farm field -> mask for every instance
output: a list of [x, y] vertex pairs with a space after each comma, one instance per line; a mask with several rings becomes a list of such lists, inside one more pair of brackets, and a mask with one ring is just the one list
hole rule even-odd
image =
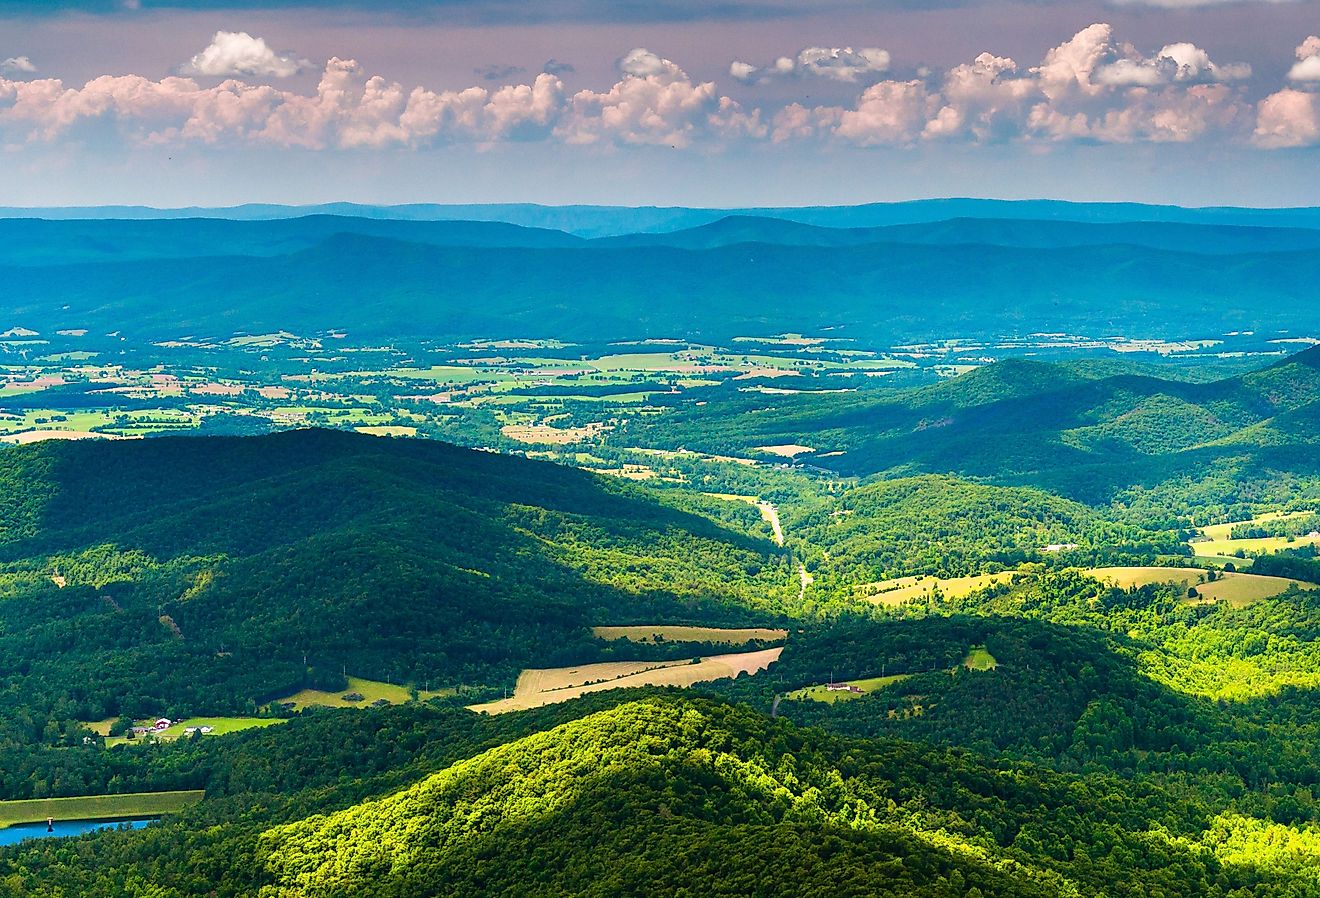
[[597, 424], [574, 428], [559, 428], [545, 424], [524, 426], [516, 425], [506, 425], [500, 429], [503, 435], [520, 443], [555, 445], [566, 445], [586, 440], [602, 432], [602, 426]]
[[753, 652], [732, 653], [674, 662], [613, 662], [567, 668], [524, 671], [511, 698], [469, 706], [474, 711], [495, 714], [528, 709], [569, 700], [589, 693], [636, 686], [689, 686], [703, 682], [734, 678], [743, 673], [755, 674], [779, 660], [782, 647]]
[[841, 681], [842, 685], [856, 687], [861, 692], [854, 692], [850, 690], [830, 690], [827, 684], [817, 684], [788, 693], [783, 697], [793, 700], [808, 700], [832, 704], [842, 701], [849, 701], [879, 690], [889, 685], [909, 678], [911, 674], [898, 674], [887, 676]]
[[51, 818], [55, 820], [108, 819], [124, 817], [150, 817], [175, 812], [201, 801], [205, 794], [203, 790], [177, 791], [88, 796], [10, 801], [0, 801], [0, 828], [22, 823], [37, 822]]
[[1205, 526], [1199, 529], [1199, 536], [1188, 542], [1196, 556], [1218, 560], [1225, 559], [1240, 564], [1242, 560], [1236, 557], [1237, 551], [1247, 555], [1275, 552], [1284, 549], [1297, 548], [1320, 544], [1320, 536], [1312, 535], [1247, 537], [1235, 539], [1230, 535], [1235, 528], [1248, 525], [1262, 526], [1281, 521], [1293, 521], [1312, 516], [1315, 512], [1307, 511], [1265, 513], [1246, 520]]
[[762, 628], [725, 628], [673, 625], [636, 625], [632, 626], [593, 626], [593, 632], [597, 637], [608, 640], [625, 639], [639, 643], [674, 642], [690, 642], [723, 643], [741, 645], [753, 640], [772, 641], [786, 638], [788, 632], [782, 629]]
[[812, 447], [800, 444], [778, 444], [780, 445], [760, 446], [754, 447], [756, 451], [767, 454], [791, 459], [802, 454], [809, 454], [817, 451]]
[[408, 426], [394, 425], [381, 425], [373, 426], [367, 425], [354, 428], [356, 432], [370, 435], [386, 437], [416, 437], [418, 428]]
[[1203, 569], [1151, 566], [1118, 566], [1114, 567], [1093, 568], [1082, 571], [1087, 575], [1122, 588], [1127, 589], [1160, 583], [1171, 583], [1188, 587], [1195, 586], [1205, 581], [1206, 573]]
[[[203, 735], [216, 736], [256, 728], [261, 728], [286, 722], [283, 718], [225, 717], [195, 717], [177, 721], [169, 728], [151, 733], [145, 738], [162, 741], [173, 741], [190, 734], [186, 731], [191, 728], [209, 727], [211, 731]], [[105, 746], [109, 748], [122, 744], [127, 744], [136, 741], [123, 736], [108, 736], [109, 729], [114, 720], [104, 720], [89, 724], [90, 728], [106, 737]], [[150, 725], [153, 721], [144, 719], [135, 722], [140, 725]]]
[[1242, 573], [1226, 573], [1215, 581], [1196, 587], [1200, 603], [1223, 601], [1234, 607], [1244, 607], [1258, 601], [1274, 597], [1295, 586], [1303, 590], [1320, 589], [1318, 585], [1286, 578]]
[[[310, 706], [342, 708], [355, 707], [366, 707], [377, 701], [384, 701], [390, 704], [403, 704], [411, 699], [408, 687], [348, 676], [348, 688], [340, 692], [329, 692], [311, 689], [307, 689], [276, 701], [291, 706], [291, 710], [301, 710]], [[419, 691], [419, 698], [424, 699], [452, 694], [449, 690]], [[361, 701], [347, 701], [343, 696], [355, 694], [363, 696]]]
[[1228, 557], [1235, 561], [1234, 554], [1239, 551], [1248, 554], [1255, 554], [1275, 552], [1280, 550], [1320, 544], [1320, 537], [1303, 535], [1294, 537], [1273, 537], [1230, 539], [1216, 539], [1201, 541], [1194, 541], [1189, 544], [1197, 557]]
[[1291, 520], [1308, 516], [1313, 513], [1308, 511], [1297, 511], [1295, 512], [1274, 512], [1262, 514], [1245, 521], [1233, 521], [1225, 523], [1204, 526], [1198, 529], [1201, 535], [1211, 540], [1228, 540], [1233, 529], [1243, 524], [1266, 524], [1271, 522]]
[[[856, 687], [857, 691], [850, 689], [830, 689], [828, 684], [817, 684], [787, 693], [784, 697], [793, 700], [808, 700], [832, 704], [842, 701], [849, 701], [910, 678], [912, 674], [897, 674], [870, 678], [842, 680], [838, 683], [843, 686]], [[969, 670], [983, 671], [996, 669], [998, 665], [997, 659], [983, 646], [973, 646], [961, 663], [962, 667]]]
[[905, 577], [861, 585], [855, 588], [856, 595], [864, 600], [887, 607], [896, 607], [914, 600], [929, 599], [936, 589], [947, 599], [958, 599], [990, 586], [1013, 582], [1014, 577], [1022, 575], [1016, 571], [1005, 571], [997, 573], [944, 579], [933, 577]]
[[1320, 589], [1320, 586], [1286, 578], [1238, 572], [1224, 572], [1215, 581], [1208, 581], [1206, 571], [1191, 568], [1147, 567], [1112, 567], [1089, 569], [1083, 573], [1126, 589], [1159, 583], [1173, 583], [1189, 589], [1196, 588], [1198, 595], [1195, 600], [1202, 604], [1224, 601], [1235, 607], [1240, 607], [1281, 594], [1293, 586], [1306, 590]]

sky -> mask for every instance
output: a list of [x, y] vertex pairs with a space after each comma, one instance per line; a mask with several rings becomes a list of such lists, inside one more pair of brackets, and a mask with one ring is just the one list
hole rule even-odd
[[1254, 206], [1320, 205], [1320, 0], [638, 0], [0, 0], [0, 206], [104, 205], [221, 206], [250, 202], [513, 202], [715, 206], [844, 204], [950, 195]]

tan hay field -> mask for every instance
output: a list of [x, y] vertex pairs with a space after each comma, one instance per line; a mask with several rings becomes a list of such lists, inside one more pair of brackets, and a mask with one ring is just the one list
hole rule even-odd
[[988, 586], [1011, 582], [1017, 571], [1006, 571], [997, 573], [945, 579], [931, 577], [905, 577], [857, 586], [859, 597], [876, 604], [888, 607], [896, 607], [912, 600], [929, 598], [936, 586], [946, 598], [955, 599], [962, 598]]
[[687, 686], [719, 679], [733, 678], [744, 672], [755, 674], [778, 660], [782, 651], [780, 647], [756, 652], [735, 653], [704, 657], [697, 664], [690, 661], [666, 662], [612, 662], [568, 668], [523, 671], [512, 698], [470, 706], [470, 710], [494, 714], [533, 708], [569, 700], [585, 694], [617, 688], [644, 686]]
[[800, 444], [779, 444], [781, 445], [764, 446], [754, 447], [758, 451], [783, 457], [792, 458], [802, 454], [812, 453], [816, 450], [812, 447]]
[[1198, 598], [1190, 600], [1199, 603], [1211, 603], [1222, 600], [1235, 607], [1241, 607], [1281, 594], [1294, 584], [1305, 590], [1320, 588], [1316, 585], [1285, 578], [1237, 572], [1222, 573], [1217, 581], [1207, 582], [1205, 572], [1199, 569], [1150, 567], [1116, 567], [1090, 569], [1083, 571], [1088, 575], [1123, 588], [1159, 583], [1174, 583], [1186, 588], [1196, 587]]

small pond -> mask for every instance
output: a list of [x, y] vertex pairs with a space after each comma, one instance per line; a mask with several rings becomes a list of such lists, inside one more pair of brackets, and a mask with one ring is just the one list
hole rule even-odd
[[33, 838], [62, 837], [75, 836], [101, 829], [122, 827], [139, 828], [154, 822], [160, 818], [136, 819], [82, 820], [55, 821], [49, 829], [47, 822], [18, 824], [0, 830], [0, 846], [14, 845], [23, 840]]

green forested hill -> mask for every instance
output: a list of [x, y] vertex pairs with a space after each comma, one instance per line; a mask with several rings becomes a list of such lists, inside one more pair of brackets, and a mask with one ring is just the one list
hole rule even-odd
[[0, 453], [0, 697], [35, 714], [39, 731], [46, 718], [95, 720], [113, 714], [233, 712], [307, 685], [343, 685], [343, 673], [434, 686], [511, 682], [520, 668], [596, 659], [592, 624], [654, 621], [658, 615], [695, 619], [773, 620], [793, 594], [790, 571], [753, 509], [721, 507], [727, 526], [680, 506], [700, 507], [701, 497], [658, 498], [624, 482], [554, 465], [420, 441], [397, 441], [325, 431], [305, 431], [253, 438], [186, 438], [110, 443], [46, 443]]
[[[1304, 864], [1317, 860], [1314, 846], [1280, 869], [1237, 859], [1216, 827], [1248, 843], [1268, 838], [1270, 824], [1229, 814], [1212, 822], [1207, 809], [1149, 789], [1122, 790], [1113, 782], [1072, 779], [1039, 771], [994, 769], [968, 758], [897, 744], [860, 745], [778, 725], [749, 713], [704, 703], [651, 700], [620, 706], [505, 745], [445, 770], [396, 795], [265, 833], [272, 896], [418, 896], [455, 894], [768, 895], [1226, 895], [1250, 884], [1255, 895], [1286, 894], [1313, 884]], [[1161, 821], [1155, 833], [1133, 832], [1135, 819]]]
[[808, 394], [774, 398], [774, 415], [761, 412], [770, 402], [763, 395], [726, 389], [674, 402], [667, 416], [635, 421], [615, 438], [636, 445], [677, 446], [744, 455], [763, 445], [805, 443], [816, 451], [797, 460], [849, 475], [947, 473], [1041, 487], [1088, 504], [1109, 504], [1119, 498], [1134, 507], [1177, 494], [1190, 506], [1208, 506], [1219, 515], [1249, 493], [1263, 500], [1282, 483], [1317, 474], [1315, 457], [1308, 447], [1320, 434], [1313, 426], [1320, 411], [1320, 350], [1312, 348], [1259, 371], [1205, 383], [1130, 374], [1089, 376], [1083, 367], [1021, 360], [1000, 362], [938, 384], [901, 391]]
[[915, 573], [955, 576], [980, 573], [989, 562], [1008, 567], [1052, 544], [1080, 543], [1095, 531], [1099, 518], [1085, 506], [1036, 489], [991, 486], [938, 474], [873, 482], [844, 492], [835, 511], [819, 510], [793, 520], [793, 530], [805, 544], [821, 549], [821, 556], [813, 562], [813, 573], [831, 573], [833, 582], [864, 582]]
[[0, 853], [0, 895], [8, 897], [92, 895], [176, 898], [211, 895], [292, 898], [343, 896], [715, 895], [720, 896], [1074, 896], [1090, 898], [1292, 898], [1316, 893], [1317, 833], [1312, 826], [1277, 822], [1171, 785], [1125, 781], [1103, 773], [1075, 774], [907, 742], [839, 737], [714, 701], [666, 695], [623, 701], [615, 696], [511, 718], [490, 719], [422, 705], [366, 713], [338, 712], [295, 720], [282, 729], [169, 750], [179, 764], [207, 772], [211, 798], [168, 822], [136, 833], [106, 833], [74, 843], [38, 842]]

